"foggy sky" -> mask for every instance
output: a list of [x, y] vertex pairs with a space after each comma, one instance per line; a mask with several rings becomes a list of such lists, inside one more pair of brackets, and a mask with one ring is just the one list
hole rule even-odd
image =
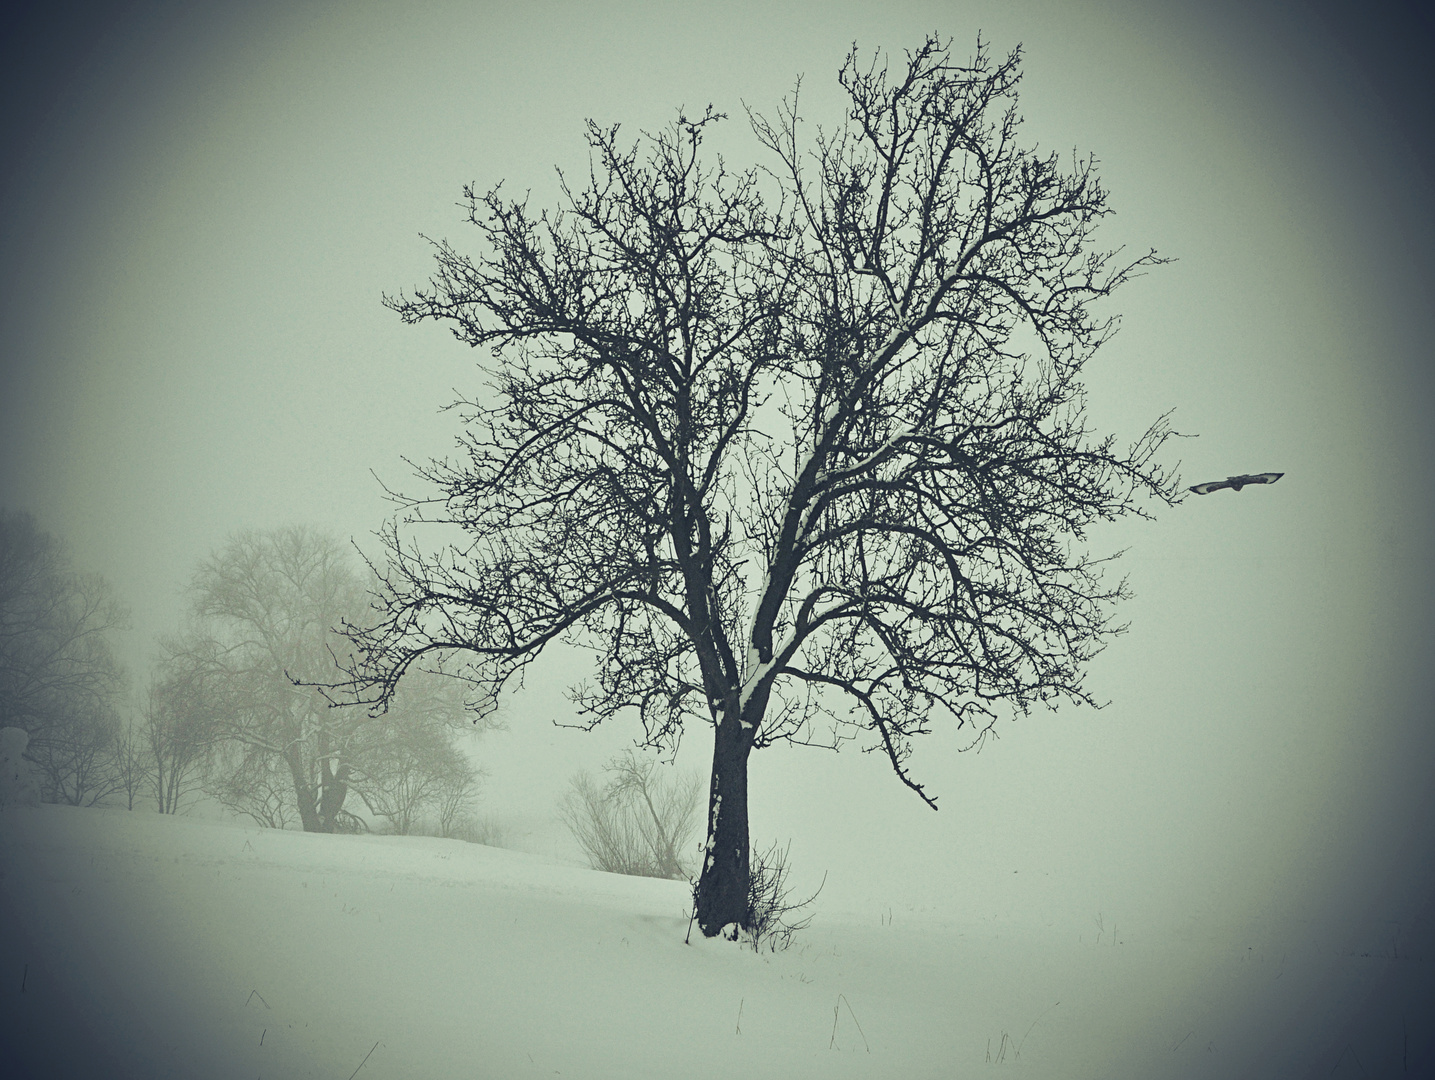
[[[1303, 919], [1367, 935], [1427, 886], [1431, 764], [1431, 450], [1432, 232], [1428, 89], [1414, 15], [1356, 20], [1342, 5], [1095, 2], [762, 4], [299, 4], [75, 8], [6, 42], [12, 65], [0, 261], [0, 501], [67, 540], [79, 568], [104, 573], [136, 615], [125, 649], [139, 686], [154, 635], [175, 629], [191, 569], [234, 530], [312, 522], [371, 550], [387, 510], [378, 481], [414, 489], [408, 465], [452, 448], [456, 419], [437, 410], [480, 382], [475, 355], [438, 327], [405, 328], [379, 299], [427, 280], [432, 258], [420, 232], [474, 251], [457, 205], [463, 182], [532, 190], [535, 206], [554, 202], [554, 165], [584, 169], [583, 121], [618, 122], [633, 136], [710, 102], [731, 116], [715, 143], [733, 166], [759, 160], [742, 104], [770, 112], [803, 72], [804, 116], [830, 126], [840, 121], [834, 75], [851, 43], [898, 52], [934, 29], [967, 50], [979, 29], [997, 53], [1024, 44], [1026, 136], [1047, 148], [1096, 153], [1116, 211], [1097, 240], [1176, 258], [1117, 294], [1124, 329], [1088, 369], [1093, 424], [1131, 438], [1171, 407], [1187, 484], [1247, 471], [1285, 471], [1277, 486], [1193, 498], [1158, 518], [1094, 532], [1097, 549], [1122, 549], [1136, 598], [1120, 613], [1132, 628], [1094, 664], [1090, 686], [1106, 710], [1064, 708], [1006, 724], [979, 755], [946, 730], [919, 747], [912, 769], [941, 802], [935, 816], [898, 784], [879, 756], [777, 748], [753, 756], [753, 843], [793, 837], [792, 861], [849, 897], [901, 886], [921, 895], [923, 865], [937, 859], [971, 866], [971, 896], [932, 903], [999, 903], [1017, 872], [1058, 878], [1056, 903], [1129, 913], [1129, 926]], [[556, 656], [507, 707], [512, 731], [488, 740], [489, 810], [545, 814], [571, 769], [596, 766], [640, 732], [615, 724], [592, 736], [561, 729], [564, 656]], [[680, 762], [705, 768], [704, 732], [692, 730]]]

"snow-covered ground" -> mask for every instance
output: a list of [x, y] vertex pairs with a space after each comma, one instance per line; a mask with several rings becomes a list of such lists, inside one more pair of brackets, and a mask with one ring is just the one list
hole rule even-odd
[[43, 1077], [326, 1078], [586, 1077], [643, 1078], [949, 1077], [1010, 1074], [1058, 1078], [1385, 1076], [1431, 1064], [1430, 966], [1421, 955], [1357, 955], [1270, 937], [1151, 940], [1083, 917], [1064, 922], [1038, 901], [970, 921], [893, 896], [881, 908], [845, 909], [819, 899], [813, 923], [785, 953], [760, 953], [697, 937], [687, 946], [688, 894], [685, 883], [613, 876], [541, 856], [430, 838], [307, 835], [125, 811], [43, 806], [0, 813], [5, 930], [0, 942], [0, 1012], [4, 1015], [5, 1074]]

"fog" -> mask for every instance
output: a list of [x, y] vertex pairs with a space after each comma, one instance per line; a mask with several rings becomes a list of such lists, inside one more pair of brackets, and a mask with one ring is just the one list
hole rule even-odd
[[[77, 567], [105, 574], [135, 614], [124, 651], [140, 684], [155, 635], [177, 627], [193, 565], [237, 530], [308, 522], [378, 551], [373, 535], [389, 511], [381, 484], [417, 491], [408, 463], [450, 452], [458, 426], [442, 406], [481, 385], [480, 360], [437, 326], [404, 327], [380, 299], [426, 281], [432, 256], [420, 233], [474, 250], [457, 205], [464, 182], [532, 191], [536, 207], [554, 201], [554, 166], [584, 169], [583, 120], [655, 131], [682, 105], [728, 112], [717, 146], [734, 166], [759, 160], [742, 107], [771, 110], [801, 73], [807, 118], [836, 125], [835, 71], [851, 44], [900, 52], [934, 29], [967, 48], [979, 29], [997, 53], [1024, 44], [1027, 139], [1095, 154], [1116, 210], [1097, 240], [1175, 257], [1119, 294], [1124, 329], [1087, 370], [1094, 426], [1132, 438], [1170, 407], [1187, 484], [1266, 469], [1286, 473], [1277, 485], [1191, 498], [1157, 518], [1095, 531], [1098, 550], [1121, 550], [1135, 597], [1119, 613], [1131, 628], [1093, 664], [1090, 688], [1106, 709], [1066, 707], [999, 724], [999, 739], [969, 752], [963, 733], [939, 730], [916, 749], [912, 772], [940, 802], [935, 814], [894, 778], [882, 755], [775, 747], [752, 758], [753, 844], [790, 840], [799, 878], [847, 899], [903, 893], [938, 906], [953, 864], [994, 907], [1032, 901], [1154, 933], [1275, 926], [1354, 948], [1412, 935], [1432, 882], [1432, 483], [1430, 86], [1413, 14], [1356, 20], [1352, 6], [1173, 2], [757, 4], [295, 4], [71, 10], [14, 36], [0, 259], [0, 505], [29, 511], [69, 545]], [[574, 769], [595, 768], [642, 733], [617, 721], [592, 734], [553, 725], [574, 718], [562, 690], [583, 659], [554, 649], [504, 707], [509, 729], [481, 741], [486, 813], [510, 821], [517, 846], [549, 855], [572, 854], [552, 807]], [[711, 738], [696, 726], [685, 736], [678, 764], [704, 768]]]

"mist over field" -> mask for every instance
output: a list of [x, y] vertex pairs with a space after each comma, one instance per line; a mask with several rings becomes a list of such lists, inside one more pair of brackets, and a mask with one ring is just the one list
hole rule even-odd
[[[476, 735], [440, 690], [409, 714], [442, 722], [348, 728], [356, 835], [308, 832], [269, 750], [228, 757], [229, 795], [175, 749], [183, 814], [157, 815], [153, 786], [109, 791], [96, 806], [12, 806], [0, 811], [0, 892], [11, 927], [0, 956], [5, 1035], [36, 1071], [146, 1076], [299, 1075], [946, 1076], [1007, 1067], [1051, 1077], [1413, 1075], [1432, 1061], [1432, 645], [1432, 174], [1428, 16], [1404, 5], [974, 2], [886, 5], [429, 4], [70, 5], [20, 21], [5, 40], [0, 313], [0, 508], [62, 544], [67, 588], [120, 606], [91, 687], [118, 724], [143, 724], [155, 678], [177, 711], [191, 675], [244, 637], [218, 586], [242, 545], [295, 531], [333, 546], [332, 597], [361, 586], [396, 491], [424, 494], [413, 466], [458, 454], [456, 397], [486, 395], [486, 356], [435, 325], [406, 326], [382, 299], [412, 292], [434, 274], [434, 240], [480, 249], [460, 204], [465, 183], [552, 208], [562, 197], [554, 165], [576, 184], [587, 178], [586, 118], [636, 139], [708, 104], [728, 115], [704, 144], [734, 169], [765, 161], [744, 108], [772, 113], [800, 76], [803, 119], [831, 130], [844, 119], [836, 72], [853, 44], [899, 57], [935, 31], [966, 56], [980, 33], [999, 57], [1021, 43], [1023, 140], [1063, 156], [1094, 154], [1114, 212], [1094, 234], [1100, 247], [1172, 258], [1134, 278], [1103, 309], [1122, 323], [1084, 371], [1091, 429], [1129, 441], [1174, 408], [1164, 460], [1188, 485], [1271, 470], [1280, 482], [1198, 495], [1088, 532], [1133, 592], [1114, 612], [1129, 627], [1086, 667], [1091, 706], [1001, 713], [988, 739], [935, 723], [906, 764], [938, 812], [903, 785], [871, 738], [830, 750], [777, 744], [751, 756], [751, 847], [787, 849], [794, 896], [819, 895], [787, 951], [759, 952], [688, 935], [689, 884], [598, 872], [560, 812], [580, 772], [599, 778], [643, 733], [624, 715], [584, 732], [567, 688], [594, 677], [593, 656], [555, 642]], [[659, 775], [709, 777], [711, 726], [691, 723]], [[313, 820], [333, 824], [316, 783]]]

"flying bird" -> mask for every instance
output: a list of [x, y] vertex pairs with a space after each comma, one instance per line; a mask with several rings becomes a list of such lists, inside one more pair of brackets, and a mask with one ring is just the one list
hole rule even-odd
[[1258, 474], [1249, 474], [1228, 477], [1226, 480], [1199, 484], [1188, 489], [1193, 492], [1204, 495], [1225, 488], [1229, 488], [1239, 491], [1246, 485], [1265, 484], [1273, 483], [1283, 476], [1282, 471]]

